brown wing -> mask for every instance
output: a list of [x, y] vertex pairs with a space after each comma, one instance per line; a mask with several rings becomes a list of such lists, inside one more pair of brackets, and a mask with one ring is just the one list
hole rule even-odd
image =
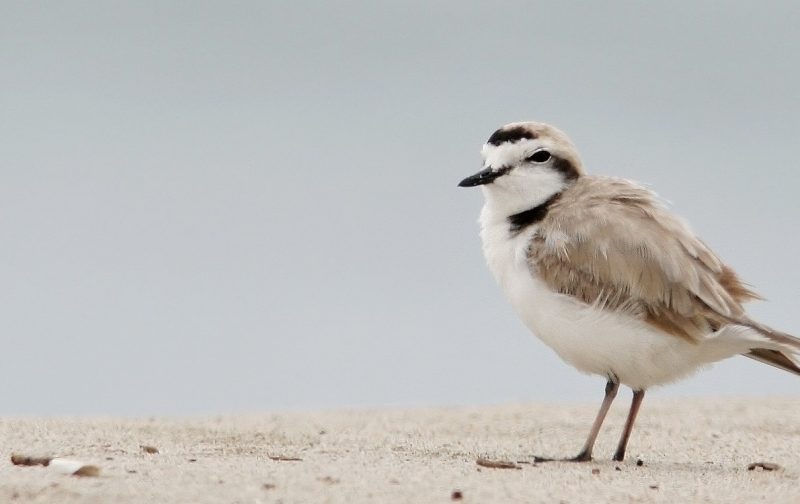
[[583, 177], [566, 191], [541, 223], [529, 250], [529, 264], [553, 290], [577, 297], [588, 303], [631, 313], [668, 332], [692, 340], [699, 339], [726, 322], [744, 316], [741, 303], [758, 296], [741, 283], [733, 271], [729, 268], [677, 218], [665, 209], [653, 192], [624, 180], [594, 177]]

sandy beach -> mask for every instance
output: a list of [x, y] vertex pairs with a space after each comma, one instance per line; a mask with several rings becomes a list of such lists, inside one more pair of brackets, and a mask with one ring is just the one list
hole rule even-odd
[[[579, 449], [595, 412], [596, 404], [565, 406], [527, 404], [472, 408], [357, 410], [179, 419], [49, 418], [5, 418], [0, 421], [0, 502], [99, 503], [168, 502], [172, 503], [455, 502], [491, 503], [512, 502], [800, 502], [800, 399], [646, 400], [624, 463], [609, 461], [625, 416], [627, 397], [614, 406], [595, 448], [595, 462], [580, 464], [555, 463], [531, 464], [531, 455], [571, 455]], [[100, 467], [99, 477], [79, 477], [60, 474], [53, 467], [12, 465], [11, 453], [74, 459]], [[514, 462], [517, 468], [488, 468], [475, 463], [479, 459]], [[754, 461], [779, 464], [780, 470], [747, 469]], [[159, 453], [147, 453], [143, 446], [157, 449]]]

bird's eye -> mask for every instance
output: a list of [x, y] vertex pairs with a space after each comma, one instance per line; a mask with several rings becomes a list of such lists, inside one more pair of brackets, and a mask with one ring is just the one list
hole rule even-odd
[[526, 158], [526, 160], [531, 162], [538, 163], [542, 163], [546, 162], [551, 158], [551, 154], [545, 150], [540, 150], [533, 153], [533, 154]]

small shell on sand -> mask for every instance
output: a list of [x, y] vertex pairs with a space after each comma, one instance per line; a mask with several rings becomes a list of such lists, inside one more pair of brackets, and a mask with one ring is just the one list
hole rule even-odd
[[86, 477], [96, 477], [100, 475], [100, 470], [98, 466], [87, 464], [81, 461], [71, 459], [21, 455], [22, 454], [11, 454], [11, 461], [14, 465], [29, 466], [43, 466], [62, 474]]
[[50, 460], [48, 467], [62, 474], [86, 477], [97, 477], [100, 473], [99, 467], [82, 462], [77, 460], [60, 458], [54, 458]]
[[522, 469], [519, 465], [513, 462], [508, 461], [496, 460], [492, 460], [484, 458], [479, 458], [475, 461], [477, 465], [483, 467], [501, 469]]
[[765, 471], [771, 471], [780, 470], [783, 468], [778, 464], [770, 462], [756, 462], [748, 465], [747, 468], [750, 472], [751, 471], [758, 469]]

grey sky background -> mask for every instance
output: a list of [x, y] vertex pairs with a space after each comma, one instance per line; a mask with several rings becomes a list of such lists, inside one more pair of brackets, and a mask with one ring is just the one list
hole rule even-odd
[[[604, 381], [577, 373], [526, 331], [496, 287], [482, 259], [476, 221], [482, 201], [480, 192], [456, 188], [457, 181], [479, 169], [479, 147], [495, 128], [510, 121], [533, 119], [553, 123], [572, 136], [590, 172], [623, 176], [651, 184], [743, 278], [770, 300], [750, 306], [755, 318], [791, 333], [800, 334], [800, 263], [797, 143], [800, 130], [800, 5], [796, 2], [148, 2], [4, 2], [0, 3], [0, 364], [0, 414], [197, 414], [359, 406], [477, 404], [519, 401], [600, 401]], [[655, 393], [663, 395], [798, 395], [798, 378], [739, 357]]]

